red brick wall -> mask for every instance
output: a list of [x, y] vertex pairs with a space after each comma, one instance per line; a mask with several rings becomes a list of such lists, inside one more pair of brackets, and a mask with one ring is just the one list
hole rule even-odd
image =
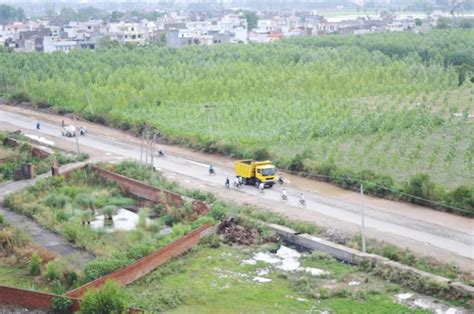
[[87, 290], [94, 287], [96, 288], [101, 286], [109, 279], [115, 280], [124, 285], [131, 283], [147, 274], [172, 258], [180, 255], [198, 243], [200, 239], [211, 232], [212, 232], [212, 225], [206, 224], [197, 229], [194, 230], [181, 238], [162, 248], [142, 258], [137, 261], [110, 274], [106, 275], [67, 293], [68, 296], [72, 297], [81, 298]]
[[47, 150], [40, 147], [33, 146], [32, 149], [32, 154], [34, 157], [41, 158], [46, 158], [50, 156], [51, 154], [51, 152]]
[[[95, 170], [102, 179], [115, 182], [126, 192], [138, 197], [157, 203], [161, 203], [165, 206], [180, 207], [184, 206], [185, 198], [178, 194], [165, 190], [150, 186], [140, 181], [129, 178], [111, 171], [106, 170], [96, 166], [92, 166], [92, 169]], [[200, 214], [206, 214], [209, 210], [206, 203], [199, 201], [192, 201], [194, 211]]]
[[[35, 309], [50, 309], [51, 307], [53, 298], [60, 296], [58, 295], [52, 294], [22, 289], [15, 288], [4, 286], [0, 286], [0, 304], [4, 305], [8, 305], [18, 307], [30, 308]], [[76, 311], [79, 309], [80, 305], [79, 300], [74, 298], [70, 298], [73, 302], [73, 310]]]

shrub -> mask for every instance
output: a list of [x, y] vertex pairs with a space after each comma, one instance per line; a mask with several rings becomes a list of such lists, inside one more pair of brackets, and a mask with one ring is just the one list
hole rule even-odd
[[381, 255], [391, 260], [396, 261], [400, 261], [400, 257], [401, 253], [399, 249], [396, 246], [392, 245], [385, 245], [382, 249]]
[[73, 270], [65, 272], [64, 276], [65, 278], [65, 282], [67, 286], [67, 287], [71, 287], [75, 285], [79, 278], [77, 273], [74, 271]]
[[141, 208], [138, 214], [138, 220], [137, 227], [141, 229], [146, 229], [147, 225], [147, 219], [149, 214], [147, 213], [149, 212], [147, 208]]
[[121, 196], [115, 196], [108, 199], [108, 203], [109, 205], [113, 205], [117, 207], [122, 207], [131, 206], [135, 204], [135, 202], [133, 199]]
[[445, 198], [445, 202], [450, 205], [459, 208], [464, 209], [472, 213], [470, 214], [474, 216], [474, 186], [469, 187], [465, 186], [460, 186], [452, 191], [446, 194]]
[[32, 255], [29, 264], [29, 271], [30, 275], [34, 276], [38, 276], [40, 274], [41, 258], [35, 253], [33, 254]]
[[0, 213], [0, 224], [4, 224], [5, 223], [5, 219], [3, 213]]
[[117, 210], [116, 206], [112, 205], [107, 205], [101, 209], [102, 214], [104, 215], [104, 219], [108, 220], [112, 220]]
[[65, 289], [61, 281], [62, 280], [56, 279], [51, 282], [52, 292], [55, 294], [60, 295], [64, 294], [65, 290]]
[[93, 212], [90, 210], [84, 210], [81, 214], [81, 219], [83, 224], [90, 224], [94, 217]]
[[39, 101], [35, 103], [36, 108], [39, 109], [45, 109], [51, 107], [51, 105], [46, 101]]
[[98, 314], [121, 313], [126, 310], [127, 306], [126, 299], [126, 295], [123, 289], [114, 281], [109, 280], [99, 289], [91, 289], [86, 292], [83, 299], [81, 303], [81, 312], [85, 314]]
[[49, 194], [45, 197], [44, 202], [46, 206], [59, 209], [63, 209], [70, 200], [68, 196], [63, 195], [55, 193], [56, 194]]
[[80, 226], [75, 224], [67, 223], [66, 225], [65, 223], [62, 232], [63, 235], [68, 242], [75, 244], [80, 238], [81, 234], [81, 230]]
[[22, 91], [15, 93], [10, 96], [10, 100], [19, 103], [26, 102], [30, 102], [30, 100], [31, 100], [29, 96], [26, 92]]
[[253, 151], [253, 158], [256, 160], [261, 160], [259, 161], [267, 160], [271, 158], [271, 155], [268, 149], [266, 148], [258, 148]]
[[65, 211], [61, 210], [56, 213], [55, 218], [57, 222], [63, 222], [68, 220], [69, 218], [68, 214]]
[[160, 217], [160, 219], [164, 225], [171, 226], [174, 224], [178, 222], [178, 221], [175, 216], [167, 214]]
[[219, 238], [214, 234], [207, 236], [202, 239], [201, 238], [200, 244], [207, 246], [211, 248], [219, 248], [221, 244], [220, 243]]
[[291, 161], [288, 167], [289, 170], [294, 171], [300, 172], [305, 170], [305, 166], [304, 163], [305, 157], [301, 154], [296, 154], [294, 158]]
[[91, 281], [109, 273], [113, 272], [113, 271], [130, 263], [131, 261], [124, 256], [108, 258], [98, 258], [95, 260], [90, 262], [85, 266], [84, 271], [84, 278], [86, 282]]
[[58, 262], [52, 261], [47, 264], [46, 263], [46, 268], [44, 273], [44, 277], [51, 283], [56, 280], [61, 280], [62, 276], [62, 271], [61, 266]]
[[[427, 174], [417, 174], [409, 179], [405, 184], [404, 192], [420, 198], [431, 200], [436, 200], [436, 188], [434, 183], [432, 182]], [[422, 200], [409, 196], [405, 196], [409, 201], [416, 204], [424, 205], [426, 202]]]
[[225, 212], [224, 207], [220, 204], [214, 204], [211, 208], [208, 215], [210, 215], [214, 220], [219, 221], [225, 216]]
[[96, 201], [95, 197], [88, 193], [79, 193], [75, 198], [76, 203], [81, 207], [85, 209], [95, 210], [94, 209]]
[[67, 297], [60, 296], [58, 297], [53, 298], [52, 303], [51, 311], [55, 314], [63, 314], [73, 313], [72, 309], [73, 303], [73, 301]]
[[158, 217], [165, 213], [165, 208], [161, 203], [157, 203], [152, 209], [152, 212], [153, 216]]

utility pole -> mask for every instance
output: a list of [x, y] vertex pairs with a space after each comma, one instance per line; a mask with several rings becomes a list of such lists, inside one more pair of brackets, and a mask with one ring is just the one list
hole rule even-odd
[[148, 154], [149, 138], [148, 129], [146, 129], [145, 138], [145, 142], [144, 146], [145, 152], [145, 156], [144, 165], [146, 166], [148, 162]]
[[366, 253], [366, 249], [365, 230], [365, 210], [363, 200], [364, 194], [363, 185], [362, 182], [360, 186], [361, 202], [361, 231], [362, 249], [363, 253]]
[[142, 135], [140, 147], [140, 168], [142, 167], [143, 161], [143, 156], [144, 142], [146, 126], [144, 126], [144, 128], [142, 130]]
[[73, 117], [74, 121], [74, 126], [76, 134], [75, 135], [76, 140], [77, 154], [80, 154], [79, 141], [79, 134], [77, 133], [78, 131], [76, 120], [76, 116], [74, 113]]
[[154, 156], [155, 152], [156, 136], [157, 136], [156, 133], [153, 133], [153, 135], [151, 145], [151, 161], [150, 168], [151, 172], [153, 172], [154, 166]]

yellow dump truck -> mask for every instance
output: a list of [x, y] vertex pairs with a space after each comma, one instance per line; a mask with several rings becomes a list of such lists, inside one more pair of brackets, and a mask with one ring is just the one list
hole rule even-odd
[[266, 187], [272, 187], [276, 182], [276, 168], [271, 161], [255, 161], [248, 159], [250, 160], [239, 160], [235, 162], [235, 172], [237, 177], [242, 180], [243, 184], [252, 185], [258, 186], [262, 181]]

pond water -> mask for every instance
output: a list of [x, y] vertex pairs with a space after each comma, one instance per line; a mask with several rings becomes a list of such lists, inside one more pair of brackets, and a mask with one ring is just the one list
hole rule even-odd
[[[96, 215], [95, 220], [91, 222], [91, 227], [96, 230], [100, 229], [104, 230], [108, 232], [119, 231], [130, 231], [136, 229], [139, 219], [139, 215], [129, 210], [121, 208], [122, 209], [118, 209], [116, 215], [114, 215], [112, 221], [105, 221], [104, 215]], [[151, 220], [147, 218], [147, 224], [151, 224]]]

